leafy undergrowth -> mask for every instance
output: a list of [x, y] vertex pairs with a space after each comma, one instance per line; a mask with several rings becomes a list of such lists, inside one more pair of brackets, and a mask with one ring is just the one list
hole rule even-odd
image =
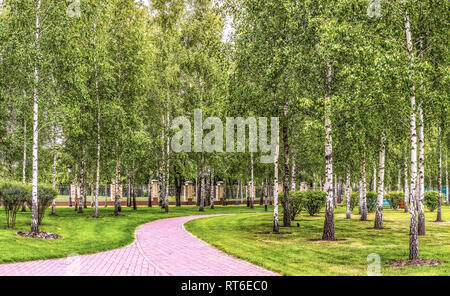
[[443, 219], [447, 222], [439, 223], [433, 222], [436, 218], [436, 213], [426, 211], [426, 236], [419, 237], [420, 257], [424, 259], [437, 260], [446, 264], [435, 266], [414, 266], [398, 267], [390, 266], [389, 263], [401, 260], [407, 260], [409, 252], [409, 215], [400, 210], [384, 209], [384, 229], [378, 230], [373, 229], [374, 219], [374, 213], [368, 215], [369, 221], [361, 222], [355, 212], [350, 220], [345, 219], [345, 208], [339, 207], [336, 212], [335, 231], [337, 241], [327, 242], [320, 240], [323, 230], [324, 216], [323, 211], [320, 216], [311, 217], [303, 213], [291, 224], [295, 227], [285, 228], [281, 227], [279, 231], [288, 231], [293, 233], [286, 235], [275, 235], [261, 234], [272, 230], [272, 215], [268, 212], [255, 215], [242, 215], [214, 217], [194, 220], [186, 223], [186, 229], [203, 240], [230, 254], [284, 275], [367, 275], [367, 270], [374, 261], [367, 258], [371, 254], [379, 254], [381, 262], [381, 275], [450, 275], [450, 207], [443, 207]]
[[159, 207], [148, 208], [143, 206], [134, 211], [130, 208], [123, 207], [121, 212], [124, 216], [117, 217], [111, 216], [114, 207], [99, 208], [101, 218], [93, 220], [93, 209], [89, 207], [81, 214], [75, 213], [74, 208], [62, 207], [57, 207], [55, 216], [50, 216], [48, 211], [39, 231], [57, 234], [63, 238], [53, 240], [15, 236], [16, 233], [30, 231], [30, 212], [18, 212], [15, 230], [7, 229], [4, 209], [0, 207], [0, 263], [6, 263], [44, 259], [65, 257], [71, 254], [87, 254], [114, 249], [130, 244], [134, 239], [134, 232], [139, 225], [159, 219], [192, 215], [202, 215], [226, 213], [248, 213], [265, 211], [263, 207], [257, 206], [252, 210], [242, 206], [217, 206], [213, 211], [205, 206], [205, 212], [200, 213], [195, 206], [170, 207], [169, 214], [165, 214], [163, 210]]

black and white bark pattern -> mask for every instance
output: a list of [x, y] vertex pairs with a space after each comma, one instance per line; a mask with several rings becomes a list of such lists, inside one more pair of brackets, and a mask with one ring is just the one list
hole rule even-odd
[[420, 106], [418, 109], [419, 118], [418, 131], [418, 151], [419, 155], [418, 162], [418, 177], [416, 194], [417, 196], [418, 223], [418, 235], [426, 235], [425, 224], [425, 209], [424, 204], [425, 186], [424, 181], [425, 183], [425, 165], [424, 154], [425, 150], [424, 139], [424, 120], [423, 111]]
[[[38, 209], [38, 142], [38, 136], [39, 132], [38, 127], [38, 116], [39, 112], [38, 99], [39, 101], [38, 94], [39, 75], [38, 62], [36, 59], [34, 67], [34, 83], [33, 90], [33, 131], [32, 162], [32, 202], [31, 225], [31, 233], [39, 234]], [[41, 0], [37, 0], [36, 5], [35, 34], [35, 46], [38, 52], [39, 50], [40, 37], [41, 25], [40, 20]]]
[[383, 226], [383, 209], [384, 187], [385, 164], [386, 144], [385, 146], [386, 139], [383, 131], [381, 138], [381, 145], [379, 155], [378, 181], [377, 204], [376, 214], [375, 218], [374, 227], [376, 229], [381, 229]]
[[345, 196], [346, 198], [346, 219], [351, 219], [351, 175], [350, 164], [348, 163], [347, 162], [346, 175]]
[[[417, 140], [416, 117], [416, 102], [414, 85], [411, 85], [411, 92], [410, 100], [411, 106], [410, 127], [411, 145], [411, 171], [410, 200], [410, 233], [409, 260], [418, 260], [419, 258], [418, 226], [417, 217], [417, 204], [416, 200], [417, 180]], [[409, 15], [405, 11], [404, 19], [407, 50], [412, 64], [414, 61], [413, 44], [411, 36]]]
[[442, 135], [441, 134], [441, 128], [439, 125], [438, 130], [438, 201], [437, 216], [436, 221], [438, 222], [442, 222], [442, 156], [441, 139]]
[[289, 109], [288, 100], [286, 99], [283, 107], [284, 111], [283, 132], [283, 158], [284, 162], [283, 185], [283, 189], [284, 197], [283, 208], [284, 212], [283, 217], [283, 223], [284, 227], [291, 227], [291, 218], [289, 206], [289, 192], [290, 188], [289, 183], [289, 176], [290, 172], [289, 161], [289, 152], [288, 129], [288, 117]]
[[360, 211], [361, 209], [361, 215], [360, 220], [363, 221], [367, 221], [367, 211], [368, 213], [367, 204], [367, 200], [366, 196], [367, 192], [366, 185], [367, 185], [366, 178], [366, 165], [365, 152], [364, 152], [361, 164], [361, 191], [360, 200], [361, 206]]
[[279, 232], [279, 225], [278, 204], [278, 166], [279, 146], [279, 137], [276, 137], [275, 149], [274, 158], [274, 175], [273, 196], [274, 212], [273, 221], [273, 231], [275, 232]]
[[410, 186], [408, 176], [408, 161], [406, 153], [404, 156], [404, 184], [405, 204], [404, 209], [405, 213], [407, 213], [409, 212], [408, 207], [409, 209], [409, 195], [410, 189], [409, 191]]
[[332, 148], [332, 137], [331, 114], [331, 93], [332, 71], [332, 66], [329, 62], [327, 65], [328, 70], [326, 83], [325, 102], [325, 166], [326, 170], [325, 181], [326, 203], [326, 212], [325, 217], [323, 234], [322, 239], [325, 240], [335, 240], [334, 221], [333, 186], [333, 171]]

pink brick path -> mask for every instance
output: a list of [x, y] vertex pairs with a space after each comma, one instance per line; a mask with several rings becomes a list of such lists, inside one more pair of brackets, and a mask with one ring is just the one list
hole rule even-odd
[[183, 226], [186, 222], [195, 219], [209, 216], [193, 216], [164, 219], [151, 222], [139, 227], [135, 234], [135, 241], [131, 244], [122, 248], [90, 255], [84, 255], [59, 259], [44, 260], [0, 265], [0, 276], [27, 276], [31, 275], [52, 276], [77, 275], [90, 276], [153, 276], [158, 275], [197, 276], [269, 276], [277, 274], [226, 254], [207, 244], [186, 231]]

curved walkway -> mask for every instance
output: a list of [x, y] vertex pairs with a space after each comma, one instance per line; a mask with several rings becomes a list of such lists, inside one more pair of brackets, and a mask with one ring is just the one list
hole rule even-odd
[[0, 265], [0, 276], [30, 276], [34, 275], [47, 276], [60, 276], [71, 275], [94, 276], [168, 276], [172, 275], [183, 276], [269, 276], [278, 274], [226, 254], [211, 246], [186, 231], [183, 225], [190, 220], [219, 215], [205, 215], [201, 216], [190, 216], [157, 220], [140, 226], [135, 233], [135, 241], [126, 247], [90, 255], [70, 256], [66, 258], [35, 261]]

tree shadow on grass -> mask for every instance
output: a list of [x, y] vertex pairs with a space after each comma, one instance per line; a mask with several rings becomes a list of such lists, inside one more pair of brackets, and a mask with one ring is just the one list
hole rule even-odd
[[388, 265], [394, 267], [398, 267], [417, 266], [435, 266], [443, 264], [446, 264], [446, 262], [436, 260], [424, 259], [420, 259], [418, 260], [402, 260], [386, 263]]

